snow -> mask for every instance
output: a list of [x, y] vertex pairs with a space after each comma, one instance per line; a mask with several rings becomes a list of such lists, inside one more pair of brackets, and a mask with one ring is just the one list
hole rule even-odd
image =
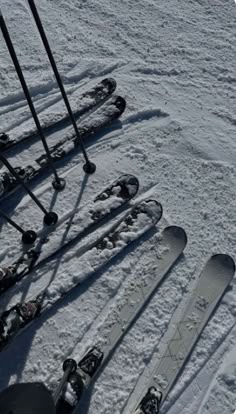
[[[181, 225], [187, 233], [188, 243], [185, 253], [153, 296], [138, 319], [126, 335], [100, 373], [82, 405], [80, 412], [113, 413], [127, 413], [129, 396], [136, 397], [149, 378], [139, 377], [147, 366], [159, 356], [163, 337], [173, 321], [177, 320], [205, 262], [214, 253], [228, 253], [235, 259], [236, 222], [235, 213], [236, 152], [235, 129], [235, 98], [236, 8], [234, 0], [180, 0], [158, 1], [122, 0], [116, 3], [105, 0], [56, 0], [36, 1], [73, 108], [77, 107], [79, 95], [105, 77], [114, 77], [117, 82], [117, 93], [126, 98], [127, 108], [119, 121], [87, 142], [88, 155], [98, 168], [93, 176], [85, 176], [82, 169], [83, 159], [78, 149], [57, 170], [68, 181], [64, 192], [56, 193], [51, 186], [51, 178], [47, 172], [30, 185], [46, 208], [57, 212], [60, 219], [72, 211], [82, 211], [104, 187], [124, 173], [135, 174], [141, 183], [135, 202], [149, 197], [163, 203], [163, 220], [137, 243], [132, 244], [111, 262], [52, 308], [14, 340], [9, 347], [0, 354], [0, 389], [11, 383], [23, 381], [42, 381], [53, 390], [61, 376], [63, 359], [73, 354], [80, 358], [96, 338], [98, 328], [122, 300], [125, 288], [133, 281], [155, 272], [161, 253], [158, 249], [160, 231], [167, 225]], [[163, 414], [211, 414], [232, 413], [236, 410], [235, 393], [236, 289], [233, 281], [201, 337], [162, 410]], [[63, 118], [65, 110], [26, 1], [20, 0], [1, 0], [0, 4], [40, 118], [44, 124], [52, 116], [56, 121]], [[2, 36], [0, 36], [0, 131], [7, 132], [14, 138], [35, 129]], [[68, 277], [90, 270], [88, 261], [82, 263], [75, 253], [81, 249], [81, 243], [68, 252], [69, 273], [65, 256], [59, 256], [29, 277], [1, 299], [1, 311], [17, 300], [24, 300], [52, 280], [58, 286], [68, 282]], [[11, 196], [1, 201], [1, 207], [26, 229], [42, 230], [43, 215], [20, 188]], [[7, 152], [8, 159], [15, 165], [26, 166], [42, 154], [42, 145], [37, 139], [28, 144], [23, 143]], [[14, 249], [19, 249], [20, 235], [2, 222], [0, 240], [0, 256], [4, 264], [14, 257]], [[48, 137], [50, 145], [72, 134], [71, 126], [55, 132]]]

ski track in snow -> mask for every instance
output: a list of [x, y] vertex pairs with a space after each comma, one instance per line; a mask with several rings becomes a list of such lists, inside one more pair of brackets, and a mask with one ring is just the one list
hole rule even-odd
[[[38, 380], [53, 388], [62, 374], [61, 366], [65, 357], [72, 355], [80, 358], [96, 337], [97, 328], [121, 299], [125, 288], [133, 279], [155, 271], [158, 249], [158, 234], [165, 225], [172, 224], [183, 226], [188, 236], [188, 244], [184, 255], [155, 293], [136, 322], [127, 334], [99, 375], [79, 413], [127, 413], [127, 402], [130, 395], [135, 399], [147, 380], [141, 373], [155, 362], [161, 348], [162, 340], [171, 322], [177, 318], [199, 273], [210, 254], [219, 252], [231, 254], [235, 260], [236, 221], [235, 216], [236, 149], [235, 138], [235, 82], [236, 8], [233, 0], [218, 1], [213, 4], [206, 0], [170, 0], [166, 2], [124, 0], [117, 2], [91, 0], [78, 2], [74, 0], [41, 1], [37, 3], [70, 99], [74, 105], [79, 94], [105, 77], [115, 77], [118, 86], [116, 92], [126, 98], [127, 108], [120, 120], [87, 142], [88, 153], [97, 166], [96, 175], [84, 177], [82, 168], [83, 160], [79, 149], [59, 166], [59, 173], [68, 180], [65, 192], [55, 193], [50, 186], [51, 178], [47, 172], [31, 184], [42, 203], [62, 216], [75, 208], [81, 208], [107, 185], [124, 172], [136, 175], [140, 182], [140, 190], [134, 202], [145, 197], [155, 198], [163, 204], [164, 217], [156, 229], [137, 243], [130, 246], [110, 264], [84, 283], [22, 333], [0, 356], [0, 389], [13, 382]], [[235, 319], [236, 287], [234, 281], [204, 331], [184, 370], [172, 390], [162, 410], [163, 414], [208, 414], [233, 413], [236, 407], [235, 391], [236, 377], [235, 350], [236, 336]], [[14, 0], [14, 7], [10, 7], [10, 0], [1, 0], [1, 8], [6, 20], [41, 120], [54, 112], [66, 113], [25, 0]], [[35, 128], [30, 115], [3, 40], [0, 35], [0, 130], [16, 136]], [[0, 299], [1, 309], [38, 291], [51, 277], [58, 278], [67, 271], [63, 257], [59, 256]], [[8, 212], [25, 228], [42, 229], [43, 216], [22, 189], [2, 202], [1, 208]], [[21, 249], [19, 235], [5, 223], [1, 223], [0, 244], [1, 262], [5, 264]], [[42, 146], [38, 140], [22, 144], [6, 152], [15, 165], [26, 165], [42, 153]], [[71, 127], [61, 127], [55, 134], [48, 137], [49, 144], [58, 141]], [[72, 250], [69, 265], [77, 269], [79, 262], [73, 255], [77, 247]]]

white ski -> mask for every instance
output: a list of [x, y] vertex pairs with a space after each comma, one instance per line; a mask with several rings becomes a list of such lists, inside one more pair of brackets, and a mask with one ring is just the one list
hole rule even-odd
[[150, 376], [149, 382], [146, 386], [140, 401], [133, 410], [131, 414], [158, 414], [162, 404], [166, 398], [177, 377], [180, 373], [197, 340], [198, 340], [203, 329], [232, 279], [235, 271], [235, 264], [233, 260], [230, 256], [222, 254], [212, 255], [206, 264], [202, 272], [195, 288], [190, 295], [188, 302], [179, 321], [177, 322], [175, 331], [172, 337], [168, 340], [164, 354], [158, 362]]

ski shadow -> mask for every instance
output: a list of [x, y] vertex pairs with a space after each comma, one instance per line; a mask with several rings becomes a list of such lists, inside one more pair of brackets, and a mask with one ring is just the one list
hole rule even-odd
[[[66, 238], [70, 230], [74, 217], [79, 206], [83, 196], [84, 190], [88, 181], [88, 175], [86, 174], [85, 173], [84, 177], [79, 194], [74, 207], [73, 208], [74, 212], [70, 217], [64, 233], [62, 236], [59, 247], [57, 248], [59, 249], [63, 246], [66, 240]], [[55, 278], [58, 272], [63, 256], [63, 254], [61, 254], [58, 258], [57, 262], [56, 263], [50, 279], [48, 283], [45, 288], [45, 292]], [[25, 301], [30, 285], [30, 282], [29, 284], [29, 286], [26, 292], [25, 291], [21, 298], [21, 304]], [[49, 261], [51, 257], [49, 257], [47, 261]], [[29, 278], [28, 277], [29, 283], [31, 278]]]
[[[19, 256], [17, 261], [15, 263], [15, 269], [18, 269], [19, 265], [20, 266], [25, 254], [31, 249], [32, 249], [32, 245], [24, 245], [21, 242], [22, 246], [22, 249], [20, 253], [19, 251]], [[49, 211], [52, 211], [54, 206], [56, 203], [58, 192], [56, 191], [54, 191], [50, 204], [49, 209]], [[5, 305], [6, 308], [8, 302], [6, 298], [4, 301], [4, 305], [3, 307], [2, 304], [2, 300], [4, 293], [4, 292], [0, 295], [1, 311], [2, 312]], [[36, 239], [36, 241], [34, 244], [34, 249], [38, 250], [36, 249], [39, 247], [41, 240], [41, 238], [40, 239]], [[3, 262], [4, 260], [4, 254], [1, 258], [0, 256], [0, 264], [2, 260]], [[47, 235], [49, 235], [52, 230], [53, 232], [53, 229], [48, 229], [48, 231]], [[12, 287], [16, 286], [15, 285], [8, 287], [9, 291], [10, 291]], [[28, 288], [25, 294], [25, 297], [27, 294]], [[44, 238], [45, 236], [44, 234], [44, 237], [41, 237]], [[7, 296], [6, 294], [5, 299]], [[45, 225], [44, 228], [46, 228]], [[8, 291], [7, 289], [6, 293]], [[1, 232], [1, 227], [0, 230]], [[29, 289], [29, 284], [28, 287]], [[10, 295], [9, 296], [13, 296], [11, 295]], [[9, 298], [10, 301], [10, 297]]]
[[[81, 231], [74, 237], [70, 240], [66, 240], [68, 234], [73, 223], [73, 220], [81, 201], [83, 192], [88, 182], [89, 176], [85, 175], [81, 190], [74, 208], [73, 207], [74, 214], [70, 216], [69, 220], [65, 220], [66, 224], [67, 224], [63, 235], [62, 234], [60, 245], [56, 248], [55, 252], [50, 255], [37, 264], [37, 262], [35, 263], [29, 273], [22, 277], [15, 286], [14, 295], [23, 292], [21, 300], [18, 302], [23, 303], [27, 295], [27, 293], [32, 282], [39, 280], [42, 276], [37, 276], [37, 279], [32, 279], [33, 273], [39, 269], [43, 270], [45, 265], [53, 260], [56, 263], [50, 280], [45, 289], [51, 284], [57, 275], [63, 257], [72, 247], [81, 242], [88, 236], [95, 232], [100, 228], [111, 222], [118, 217], [118, 222], [120, 214], [124, 213], [130, 206], [129, 201], [116, 208], [115, 211], [110, 212], [108, 217], [105, 216], [96, 223], [95, 223]], [[1, 311], [7, 310], [7, 300], [6, 297], [1, 302]], [[86, 245], [85, 243], [79, 250], [78, 260], [84, 253]], [[21, 256], [18, 261], [20, 267], [21, 260]], [[25, 278], [22, 284], [20, 282], [25, 276]], [[42, 244], [45, 236], [42, 237]], [[89, 244], [90, 249], [93, 243]], [[46, 235], [49, 236], [50, 232]], [[39, 245], [41, 242], [39, 239]], [[37, 246], [35, 248], [37, 251]], [[99, 239], [98, 235], [97, 239]]]
[[94, 145], [98, 141], [106, 135], [112, 132], [119, 131], [123, 129], [123, 125], [122, 120], [118, 119], [116, 121], [115, 119], [109, 127], [109, 125], [107, 126], [102, 130], [93, 135], [91, 135], [89, 139], [87, 144], [87, 148], [89, 148]]
[[[4, 202], [3, 210], [9, 217], [14, 219], [14, 212], [15, 208], [26, 194], [25, 190], [22, 188], [17, 188], [17, 193], [11, 193], [13, 194], [5, 199], [0, 200], [0, 208]], [[47, 167], [47, 169], [43, 175], [39, 177], [35, 177], [33, 180], [28, 183], [30, 189], [33, 191], [31, 183], [39, 187], [46, 178], [50, 176], [50, 171]], [[48, 211], [52, 211], [57, 199], [58, 192], [52, 188], [51, 190], [53, 193], [51, 201], [49, 206], [45, 206]], [[23, 255], [27, 250], [32, 248], [32, 246], [22, 246], [21, 251]], [[0, 219], [0, 231], [2, 231], [2, 227], [5, 223], [4, 219]], [[83, 177], [82, 188], [84, 185], [83, 191], [85, 187], [84, 181]], [[19, 237], [19, 244], [21, 244], [21, 234]], [[63, 163], [63, 166], [69, 161], [67, 160]], [[32, 227], [30, 230], [38, 231]], [[81, 173], [85, 174], [82, 168]], [[4, 258], [4, 254], [1, 259], [2, 261]], [[29, 230], [28, 228], [23, 228], [25, 230]], [[74, 157], [72, 153], [71, 158]], [[22, 225], [21, 222], [17, 224]], [[23, 213], [27, 212], [25, 210]], [[14, 197], [14, 200], [11, 199]], [[43, 218], [43, 212], [42, 215]], [[80, 192], [81, 194], [81, 189]], [[81, 197], [82, 199], [82, 194]]]
[[[23, 278], [24, 281], [22, 285], [20, 279], [18, 284], [12, 286], [13, 290], [15, 288], [13, 294], [20, 293], [21, 297], [18, 302], [23, 303], [25, 302], [28, 292], [32, 283], [38, 280], [31, 277], [33, 272], [37, 267], [37, 262], [34, 267], [30, 272], [30, 273]], [[64, 233], [62, 236], [60, 244], [59, 249], [63, 246], [64, 242], [72, 224], [74, 216], [76, 213], [76, 209], [78, 209], [80, 204], [87, 184], [90, 177], [85, 173], [78, 196], [75, 204], [73, 209], [71, 209], [75, 212], [71, 216], [69, 220]], [[0, 298], [1, 302], [1, 312], [7, 309], [7, 305], [11, 299], [12, 296], [11, 287], [8, 292], [7, 290], [4, 298]], [[59, 270], [60, 263], [63, 257], [62, 253], [58, 258], [48, 284], [45, 289], [46, 289], [49, 284], [52, 283], [57, 274], [58, 268]], [[46, 226], [47, 233], [42, 236], [37, 242], [34, 246], [34, 250], [40, 249], [40, 244], [44, 245], [43, 244], [45, 237], [50, 236], [50, 233], [56, 231], [56, 229], [51, 228], [51, 232]], [[52, 210], [56, 202], [58, 192], [55, 192], [52, 198], [50, 205], [50, 211]], [[47, 263], [50, 259], [50, 258], [43, 263]], [[19, 262], [20, 264], [21, 257], [20, 255]], [[32, 248], [31, 245], [28, 249]], [[38, 265], [44, 265], [43, 264]], [[7, 293], [10, 292], [10, 294]]]
[[[28, 250], [32, 249], [32, 245], [24, 245], [21, 240], [22, 236], [23, 235], [19, 235], [19, 247], [20, 245], [19, 254], [19, 258], [17, 261], [20, 263], [24, 255]], [[2, 200], [2, 202], [5, 201], [4, 212], [6, 214], [10, 217], [9, 218], [14, 220], [14, 212], [10, 211], [12, 206], [12, 204], [11, 200]], [[57, 200], [58, 192], [54, 189], [50, 203], [49, 208], [48, 206], [47, 210], [52, 212], [55, 205]], [[24, 231], [30, 230], [34, 230], [37, 234], [37, 229], [33, 228], [27, 228], [18, 221], [17, 220], [17, 224], [21, 227], [22, 227]], [[4, 219], [0, 217], [0, 232], [2, 232], [3, 228], [6, 224]], [[25, 196], [25, 191], [21, 189], [20, 188], [18, 192], [22, 194], [18, 194], [20, 198]], [[5, 255], [4, 253], [0, 255], [0, 263], [5, 260]], [[46, 229], [46, 227], [43, 222], [40, 230], [39, 231]], [[36, 242], [34, 243], [34, 247], [36, 247], [40, 241], [40, 240], [36, 239]], [[16, 234], [18, 234], [17, 231], [16, 229]], [[50, 234], [50, 229], [49, 232]]]
[[[156, 228], [152, 228], [144, 235], [140, 237], [140, 239], [132, 242], [121, 252], [108, 263], [100, 267], [92, 276], [76, 287], [44, 314], [34, 321], [30, 328], [20, 333], [18, 337], [12, 340], [9, 344], [0, 354], [1, 377], [0, 380], [0, 389], [7, 387], [12, 376], [17, 380], [13, 382], [20, 382], [29, 351], [32, 345], [35, 336], [37, 332], [44, 324], [47, 321], [55, 315], [61, 307], [66, 307], [83, 295], [102, 274], [110, 269], [114, 265], [118, 264], [123, 260], [125, 256], [134, 251], [137, 247], [141, 245], [156, 233]], [[36, 380], [37, 373], [34, 372], [32, 380]], [[76, 344], [82, 340], [82, 337], [76, 341]], [[79, 325], [78, 327], [78, 333], [79, 331]]]
[[[68, 233], [70, 229], [73, 222], [74, 216], [76, 213], [76, 209], [78, 209], [82, 199], [84, 192], [86, 186], [88, 181], [88, 176], [89, 175], [85, 174], [83, 179], [79, 193], [77, 199], [73, 208], [74, 213], [71, 215], [65, 230], [64, 234], [63, 234], [60, 242], [59, 249], [62, 247], [66, 239]], [[53, 272], [49, 281], [48, 286], [52, 283], [56, 276], [63, 256], [64, 255], [60, 256], [56, 264]], [[21, 303], [25, 302], [31, 283], [30, 277], [28, 277], [27, 280], [28, 282], [22, 293], [21, 299]], [[54, 198], [53, 196], [50, 206], [50, 211], [52, 211], [52, 209], [56, 201], [57, 196], [55, 196]], [[37, 247], [39, 247], [42, 242], [40, 238], [35, 248], [37, 251]], [[43, 236], [43, 240], [44, 238], [46, 236]], [[47, 288], [46, 286], [45, 291]], [[50, 231], [49, 234], [50, 236]]]

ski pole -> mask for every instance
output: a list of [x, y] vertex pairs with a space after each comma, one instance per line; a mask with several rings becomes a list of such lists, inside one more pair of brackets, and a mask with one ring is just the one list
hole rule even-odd
[[37, 237], [36, 233], [33, 230], [25, 231], [14, 221], [1, 210], [0, 211], [0, 215], [13, 227], [22, 234], [22, 242], [25, 244], [30, 244], [34, 243]]
[[41, 210], [45, 215], [44, 218], [44, 223], [49, 226], [52, 225], [56, 224], [58, 220], [58, 215], [54, 212], [48, 212], [44, 207], [37, 197], [35, 195], [29, 188], [24, 181], [12, 166], [2, 154], [0, 154], [0, 160], [6, 167], [19, 183], [25, 190], [28, 193], [31, 198]]
[[43, 43], [55, 76], [60, 90], [66, 107], [74, 129], [77, 138], [80, 144], [83, 154], [85, 161], [83, 168], [86, 173], [91, 174], [95, 172], [96, 168], [95, 164], [90, 161], [86, 151], [78, 128], [75, 120], [74, 115], [69, 102], [65, 89], [54, 58], [43, 26], [35, 4], [34, 0], [28, 0], [29, 5], [35, 21], [41, 38]]
[[37, 129], [47, 155], [49, 163], [54, 175], [54, 179], [52, 183], [54, 189], [59, 190], [63, 190], [65, 186], [65, 180], [59, 177], [55, 168], [44, 134], [39, 120], [28, 88], [18, 59], [7, 28], [4, 18], [0, 8], [0, 25], [6, 44], [14, 65], [23, 90], [29, 107]]
[[62, 391], [70, 375], [76, 372], [77, 368], [77, 364], [75, 360], [73, 359], [68, 359], [64, 362], [63, 366], [64, 374], [60, 381], [60, 382], [58, 386], [53, 395], [53, 398], [55, 406], [56, 406], [60, 397]]

